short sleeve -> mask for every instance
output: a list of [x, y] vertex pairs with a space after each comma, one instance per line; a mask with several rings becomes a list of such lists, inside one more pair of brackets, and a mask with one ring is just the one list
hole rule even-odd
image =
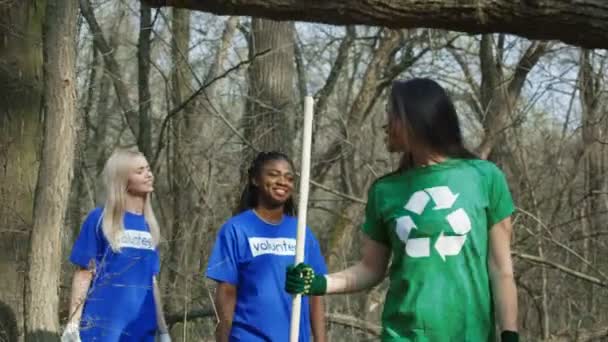
[[219, 282], [226, 282], [234, 285], [238, 285], [238, 237], [235, 229], [232, 224], [225, 224], [220, 230], [216, 239], [211, 255], [210, 255], [206, 272], [206, 276], [209, 278]]
[[490, 228], [496, 224], [509, 216], [513, 213], [515, 208], [505, 175], [498, 167], [492, 165], [489, 189], [488, 223], [489, 227]]
[[385, 245], [390, 245], [389, 237], [386, 229], [380, 214], [378, 202], [379, 198], [377, 191], [377, 183], [374, 183], [368, 192], [368, 198], [365, 210], [365, 219], [361, 230], [370, 238]]
[[160, 253], [158, 250], [158, 248], [156, 248], [154, 252], [153, 270], [153, 274], [157, 276], [160, 272]]
[[307, 258], [306, 263], [310, 265], [313, 269], [316, 274], [327, 274], [327, 268], [324, 257], [323, 257], [320, 246], [314, 234], [309, 229], [309, 238], [306, 244], [307, 254]]
[[82, 225], [79, 235], [74, 243], [70, 257], [70, 261], [74, 264], [83, 268], [88, 268], [91, 260], [95, 261], [97, 256], [100, 254], [103, 247], [103, 243], [100, 232], [101, 226], [102, 210], [98, 208], [89, 213]]

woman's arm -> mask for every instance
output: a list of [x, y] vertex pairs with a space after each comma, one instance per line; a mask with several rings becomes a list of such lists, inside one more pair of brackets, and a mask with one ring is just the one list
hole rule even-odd
[[223, 282], [218, 284], [215, 295], [215, 304], [219, 321], [216, 330], [216, 342], [228, 342], [230, 334], [234, 311], [236, 303], [237, 291], [236, 286]]
[[517, 315], [518, 309], [516, 284], [514, 278], [510, 244], [511, 240], [512, 229], [511, 218], [507, 218], [495, 224], [490, 230], [489, 245], [489, 267], [491, 284], [493, 292], [496, 313], [501, 331], [517, 331]]
[[375, 286], [383, 280], [386, 274], [386, 270], [390, 259], [390, 251], [388, 247], [365, 236], [363, 238], [362, 256], [360, 261], [355, 265], [340, 272], [327, 275], [327, 288], [326, 293], [346, 293], [360, 291]]
[[326, 340], [325, 312], [325, 308], [323, 298], [320, 296], [309, 296], [310, 306], [311, 326], [314, 342], [325, 342]]
[[158, 329], [161, 334], [168, 334], [168, 328], [163, 311], [163, 307], [161, 298], [161, 294], [159, 288], [156, 278], [154, 275], [153, 280], [153, 291], [155, 302]]
[[93, 269], [78, 268], [74, 273], [72, 281], [72, 288], [71, 293], [69, 314], [68, 323], [79, 325], [81, 319], [83, 308], [92, 279], [94, 271]]

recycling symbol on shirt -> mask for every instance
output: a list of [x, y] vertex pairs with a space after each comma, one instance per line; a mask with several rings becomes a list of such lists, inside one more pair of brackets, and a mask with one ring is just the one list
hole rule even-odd
[[[445, 236], [442, 231], [433, 246], [431, 246], [431, 238], [427, 237], [415, 238], [409, 238], [410, 232], [417, 227], [411, 216], [407, 215], [397, 218], [396, 223], [396, 232], [399, 238], [405, 245], [405, 251], [408, 256], [415, 258], [429, 257], [431, 253], [431, 247], [433, 247], [445, 262], [447, 256], [454, 256], [459, 254], [467, 238], [467, 234], [471, 229], [471, 222], [465, 210], [461, 208], [452, 211], [444, 217], [456, 235], [450, 236]], [[453, 194], [449, 187], [445, 186], [437, 186], [415, 192], [410, 198], [404, 208], [408, 211], [415, 214], [420, 215], [428, 208], [435, 210], [451, 209], [460, 194]], [[430, 203], [432, 199], [434, 207]]]

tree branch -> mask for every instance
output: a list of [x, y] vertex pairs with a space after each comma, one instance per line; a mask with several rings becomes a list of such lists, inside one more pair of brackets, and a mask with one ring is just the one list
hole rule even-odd
[[530, 45], [522, 57], [520, 58], [508, 87], [509, 95], [513, 98], [518, 98], [527, 76], [533, 67], [537, 64], [540, 59], [547, 51], [550, 45], [548, 42], [535, 42]]
[[292, 20], [316, 22], [341, 25], [359, 24], [390, 27], [394, 29], [424, 27], [476, 33], [490, 33], [501, 32], [519, 35], [530, 39], [553, 40], [560, 40], [566, 43], [589, 48], [608, 48], [608, 3], [604, 0], [552, 1], [481, 0], [475, 1], [449, 0], [360, 0], [355, 2], [351, 0], [313, 1], [281, 0], [141, 0], [155, 7], [170, 6], [205, 11], [220, 15], [238, 15], [264, 17], [276, 20]]
[[120, 68], [113, 55], [114, 52], [106, 40], [100, 27], [95, 17], [89, 0], [80, 0], [80, 9], [83, 16], [87, 22], [93, 34], [94, 43], [97, 49], [101, 52], [106, 68], [112, 79], [118, 102], [124, 113], [128, 125], [136, 139], [139, 137], [139, 125], [138, 112], [129, 99], [127, 84], [122, 80]]
[[171, 118], [178, 114], [192, 101], [217, 81], [222, 79], [234, 71], [240, 69], [244, 65], [251, 63], [254, 59], [266, 54], [271, 50], [266, 50], [256, 54], [250, 59], [243, 61], [228, 69], [226, 71], [210, 80], [204, 84], [184, 101], [169, 111], [165, 117], [161, 126], [158, 142], [158, 146], [156, 150], [154, 158], [151, 164], [153, 169], [157, 161], [161, 151], [164, 146], [163, 144], [166, 128]]
[[150, 65], [151, 43], [150, 38], [152, 30], [152, 20], [150, 8], [142, 4], [140, 10], [140, 31], [138, 41], [137, 57], [138, 63], [138, 85], [139, 107], [139, 129], [137, 139], [137, 144], [148, 160], [152, 157], [151, 122], [151, 96], [149, 83], [150, 73]]
[[608, 283], [604, 282], [597, 278], [583, 273], [569, 268], [565, 266], [549, 260], [536, 256], [518, 252], [514, 251], [512, 255], [518, 258], [529, 261], [549, 266], [559, 270], [569, 275], [574, 277], [591, 283], [597, 285], [601, 287], [608, 288]]
[[335, 313], [327, 313], [326, 318], [330, 323], [345, 326], [349, 328], [357, 329], [369, 334], [375, 337], [380, 337], [381, 331], [381, 327], [374, 324], [357, 318], [352, 316], [343, 314]]
[[[387, 85], [382, 78], [385, 72], [386, 62], [394, 51], [399, 46], [400, 40], [399, 32], [392, 30], [384, 29], [379, 31], [379, 42], [374, 51], [361, 82], [361, 87], [351, 106], [346, 118], [347, 127], [345, 132], [357, 132], [366, 115], [371, 109], [377, 100], [379, 94]], [[329, 149], [319, 158], [317, 163], [311, 170], [311, 175], [315, 178], [322, 180], [333, 164], [344, 153], [343, 148], [344, 140], [349, 138], [345, 136], [335, 139], [330, 145]]]
[[355, 27], [349, 25], [346, 29], [346, 34], [342, 40], [338, 49], [338, 53], [329, 74], [323, 87], [317, 92], [316, 96], [317, 100], [315, 106], [315, 114], [318, 116], [323, 114], [326, 109], [329, 96], [333, 92], [341, 71], [343, 68], [347, 59], [348, 55], [356, 35]]
[[[339, 325], [360, 330], [372, 336], [379, 337], [381, 332], [381, 327], [369, 322], [364, 321], [353, 316], [336, 313], [326, 313], [326, 318], [328, 322]], [[188, 321], [205, 318], [215, 317], [215, 313], [213, 309], [209, 308], [204, 308], [200, 309], [194, 309], [187, 312], [173, 313], [166, 316], [166, 321], [169, 328], [178, 323]]]
[[194, 309], [187, 312], [171, 313], [166, 316], [166, 322], [170, 330], [174, 324], [187, 321], [186, 322], [203, 318], [215, 317], [215, 313], [213, 309], [207, 308], [201, 309]]

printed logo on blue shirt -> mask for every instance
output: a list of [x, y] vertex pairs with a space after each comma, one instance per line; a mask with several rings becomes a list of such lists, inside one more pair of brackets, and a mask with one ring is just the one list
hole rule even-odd
[[154, 250], [154, 246], [152, 241], [152, 237], [150, 233], [145, 231], [125, 230], [121, 237], [120, 248], [130, 248], [141, 249]]
[[284, 255], [288, 256], [295, 255], [296, 247], [296, 240], [292, 238], [270, 238], [256, 237], [252, 237], [248, 239], [251, 252], [254, 257], [265, 254]]

